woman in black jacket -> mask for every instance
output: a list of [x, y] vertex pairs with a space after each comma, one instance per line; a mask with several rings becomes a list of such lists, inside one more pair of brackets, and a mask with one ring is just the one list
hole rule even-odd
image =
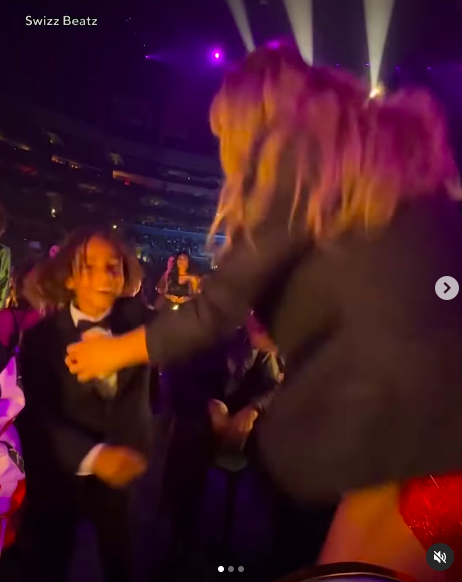
[[198, 295], [178, 313], [163, 313], [149, 326], [115, 339], [100, 339], [68, 347], [67, 366], [81, 381], [141, 362], [165, 365], [217, 340], [243, 322], [251, 306], [270, 333], [286, 363], [284, 386], [259, 428], [260, 449], [274, 477], [297, 498], [332, 496], [354, 488], [462, 467], [462, 444], [459, 425], [462, 411], [462, 297], [443, 302], [435, 293], [436, 281], [447, 274], [462, 282], [462, 231], [456, 209], [444, 186], [454, 176], [454, 165], [442, 116], [426, 92], [406, 91], [381, 99], [369, 100], [367, 90], [349, 75], [310, 66], [290, 47], [257, 49], [239, 66], [229, 72], [211, 108], [211, 126], [220, 141], [220, 158], [226, 178], [211, 235], [222, 225], [226, 226], [228, 243], [219, 264]]

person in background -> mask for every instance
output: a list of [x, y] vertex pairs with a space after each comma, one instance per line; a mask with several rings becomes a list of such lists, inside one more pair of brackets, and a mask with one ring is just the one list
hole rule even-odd
[[222, 436], [223, 440], [236, 444], [238, 448], [242, 448], [251, 432], [255, 422], [259, 416], [268, 410], [283, 380], [283, 364], [276, 347], [263, 327], [252, 312], [248, 317], [244, 329], [237, 332], [236, 339], [229, 347], [227, 361], [229, 380], [224, 390], [224, 401], [214, 400], [209, 401], [209, 411], [213, 428], [216, 434]]
[[164, 296], [169, 303], [171, 307], [176, 308], [191, 299], [193, 295], [197, 294], [199, 290], [199, 278], [189, 272], [190, 262], [190, 258], [187, 253], [181, 252], [175, 259], [174, 265], [168, 274], [166, 288]]
[[[134, 280], [130, 287], [124, 292], [124, 297], [129, 297], [132, 299], [126, 306], [126, 314], [129, 319], [133, 321], [136, 321], [144, 318], [153, 316], [154, 307], [150, 306], [143, 292], [145, 281], [143, 268], [140, 263], [139, 275], [138, 279]], [[157, 372], [151, 375], [150, 383], [157, 377]]]
[[13, 423], [24, 407], [25, 401], [18, 372], [16, 358], [20, 346], [23, 333], [37, 323], [43, 315], [42, 305], [38, 297], [30, 292], [29, 278], [34, 269], [34, 264], [29, 262], [18, 267], [14, 272], [8, 302], [8, 308], [0, 311], [0, 522], [4, 522], [0, 526], [0, 578], [11, 580], [18, 565], [16, 549], [13, 545], [16, 535], [16, 517], [25, 496], [24, 465], [21, 454], [21, 446], [18, 434]]
[[165, 303], [165, 294], [167, 289], [167, 285], [168, 277], [171, 271], [175, 264], [175, 256], [170, 256], [167, 261], [167, 267], [161, 278], [156, 286], [156, 290], [158, 295], [155, 304], [155, 309], [161, 309]]
[[156, 287], [157, 291], [162, 294], [165, 294], [167, 283], [168, 276], [175, 264], [175, 256], [170, 256], [167, 261], [167, 267], [165, 271]]
[[16, 354], [23, 332], [32, 327], [43, 317], [45, 311], [43, 302], [40, 294], [35, 293], [35, 288], [31, 282], [34, 278], [36, 270], [36, 263], [29, 261], [15, 269], [12, 279], [9, 296], [7, 300], [7, 308], [0, 311], [0, 373], [8, 366], [10, 361]]
[[26, 249], [26, 256], [28, 260], [37, 261], [45, 255], [44, 250], [40, 241], [32, 240], [28, 242]]
[[[6, 302], [8, 295], [11, 270], [11, 252], [9, 248], [4, 245], [0, 244], [0, 310], [6, 306]], [[0, 238], [4, 235], [6, 228], [7, 220], [6, 209], [0, 201]]]
[[49, 250], [49, 256], [50, 258], [54, 258], [58, 253], [60, 250], [60, 246], [56, 245], [52, 245]]
[[163, 398], [165, 415], [170, 419], [170, 438], [163, 482], [163, 497], [172, 525], [172, 539], [165, 569], [170, 575], [173, 569], [182, 568], [185, 573], [189, 567], [198, 565], [193, 563], [195, 517], [199, 502], [205, 493], [208, 469], [212, 466], [214, 456], [222, 446], [234, 452], [241, 453], [258, 417], [268, 409], [281, 381], [281, 371], [278, 366], [274, 349], [261, 327], [253, 316], [249, 316], [246, 327], [236, 331], [233, 337], [194, 356], [189, 360], [163, 370], [161, 378], [161, 393]]
[[336, 501], [325, 503], [308, 503], [301, 506], [290, 499], [268, 476], [262, 469], [258, 450], [254, 445], [254, 429], [270, 410], [273, 405], [277, 406], [277, 393], [283, 389], [284, 365], [276, 347], [265, 329], [252, 312], [247, 318], [246, 327], [249, 350], [244, 351], [244, 366], [235, 366], [242, 358], [235, 346], [228, 361], [231, 377], [236, 383], [235, 392], [228, 384], [228, 393], [224, 396], [223, 401], [213, 400], [209, 403], [212, 426], [221, 444], [224, 451], [242, 451], [249, 440], [248, 452], [249, 464], [255, 478], [254, 480], [261, 497], [267, 500], [270, 523], [273, 532], [271, 550], [267, 566], [269, 577], [276, 580], [306, 566], [315, 564], [330, 526], [337, 505]]
[[87, 334], [122, 333], [150, 317], [149, 309], [140, 314], [139, 305], [132, 309], [135, 298], [125, 297], [139, 282], [141, 275], [137, 258], [113, 232], [84, 228], [71, 233], [56, 256], [40, 265], [37, 281], [41, 293], [63, 307], [46, 318], [24, 335], [20, 357], [24, 392], [27, 404], [18, 424], [27, 472], [27, 502], [20, 536], [24, 582], [35, 579], [38, 572], [47, 572], [51, 580], [63, 582], [68, 579], [77, 525], [83, 519], [89, 519], [94, 525], [106, 582], [127, 582], [131, 579], [131, 550], [129, 516], [130, 484], [145, 472], [152, 439], [152, 419], [149, 407], [149, 368], [145, 366], [132, 368], [121, 374], [106, 376], [85, 385], [79, 384], [63, 365], [66, 344]]

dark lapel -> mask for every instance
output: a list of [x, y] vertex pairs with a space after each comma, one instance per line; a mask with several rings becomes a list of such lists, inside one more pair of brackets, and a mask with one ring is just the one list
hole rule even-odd
[[66, 349], [67, 345], [78, 342], [80, 338], [80, 334], [75, 326], [71, 317], [69, 308], [67, 305], [54, 315], [56, 318], [59, 335], [58, 341], [61, 343], [65, 354]]
[[81, 384], [76, 377], [70, 374], [65, 364], [66, 351], [67, 346], [80, 340], [80, 334], [75, 326], [71, 317], [69, 308], [68, 305], [52, 316], [56, 319], [56, 335], [52, 336], [51, 341], [52, 345], [49, 348], [52, 352], [55, 363], [55, 367], [64, 386], [68, 386], [74, 393], [89, 391], [97, 391], [91, 383]]

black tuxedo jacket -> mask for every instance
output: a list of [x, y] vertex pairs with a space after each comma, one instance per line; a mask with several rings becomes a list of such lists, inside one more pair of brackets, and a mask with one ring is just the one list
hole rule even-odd
[[[79, 340], [80, 334], [74, 325], [68, 306], [43, 320], [24, 335], [20, 357], [20, 367], [26, 402], [25, 408], [18, 420], [18, 424], [28, 476], [32, 476], [39, 471], [42, 476], [55, 472], [77, 473], [81, 462], [90, 450], [99, 443], [125, 445], [147, 455], [151, 445], [152, 422], [149, 399], [149, 368], [145, 366], [123, 369], [118, 375], [118, 388], [116, 396], [111, 399], [102, 397], [93, 383], [81, 384], [68, 370], [64, 362], [67, 346]], [[143, 307], [137, 299], [128, 298], [117, 301], [110, 317], [111, 332], [116, 335], [129, 331], [146, 322], [153, 312]]]
[[253, 237], [253, 246], [243, 239], [237, 241], [205, 284], [202, 293], [177, 312], [162, 313], [147, 329], [147, 344], [152, 364], [179, 358], [243, 322], [250, 305], [268, 327], [287, 365], [284, 384], [257, 430], [261, 453], [274, 477], [295, 496], [307, 500], [319, 495], [334, 495], [352, 489], [418, 475], [462, 470], [462, 291], [451, 301], [442, 300], [435, 294], [435, 284], [442, 276], [453, 276], [462, 286], [462, 223], [455, 205], [441, 194], [403, 205], [387, 228], [373, 236], [351, 234], [329, 243], [313, 245], [294, 228], [289, 233], [286, 216], [271, 216]]

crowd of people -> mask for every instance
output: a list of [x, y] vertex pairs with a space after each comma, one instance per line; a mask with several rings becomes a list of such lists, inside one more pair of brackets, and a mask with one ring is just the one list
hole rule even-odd
[[191, 256], [196, 257], [205, 256], [205, 240], [201, 243], [200, 241], [180, 235], [176, 236], [168, 235], [164, 237], [152, 235], [137, 235], [135, 238], [135, 244], [140, 247], [146, 255], [155, 254], [167, 255], [170, 254], [177, 254], [183, 251], [187, 252]]
[[[7, 308], [0, 313], [3, 370], [0, 382], [7, 415], [2, 420], [0, 491], [11, 491], [3, 511], [4, 550], [0, 566], [27, 582], [42, 572], [57, 582], [67, 581], [78, 522], [85, 518], [94, 524], [106, 582], [131, 581], [130, 487], [145, 474], [152, 452], [152, 410], [159, 411], [167, 421], [168, 451], [161, 498], [172, 523], [172, 539], [159, 579], [178, 579], [193, 572], [195, 556], [191, 555], [192, 513], [212, 458], [236, 468], [244, 457], [260, 473], [263, 487], [274, 492], [275, 521], [283, 515], [268, 577], [274, 580], [302, 566], [318, 564], [321, 573], [335, 564], [358, 562], [347, 574], [421, 582], [460, 581], [462, 457], [458, 442], [462, 409], [462, 312], [460, 297], [444, 302], [435, 293], [435, 282], [446, 274], [462, 281], [462, 224], [448, 187], [457, 176], [443, 118], [429, 94], [412, 90], [371, 100], [365, 87], [344, 72], [309, 67], [292, 47], [273, 45], [256, 50], [227, 75], [211, 107], [211, 128], [219, 140], [225, 182], [210, 236], [224, 225], [228, 237], [215, 270], [200, 280], [190, 269], [190, 256], [184, 251], [171, 256], [157, 285], [158, 300], [151, 308], [143, 301], [140, 262], [114, 230], [83, 228], [71, 233], [53, 255], [15, 274]], [[299, 555], [290, 557], [293, 524], [312, 505], [326, 510], [316, 544], [298, 535]], [[428, 568], [426, 552], [437, 541], [454, 549], [454, 565], [443, 574]], [[17, 532], [10, 515], [25, 495], [26, 499]], [[297, 509], [289, 514], [287, 500]]]

